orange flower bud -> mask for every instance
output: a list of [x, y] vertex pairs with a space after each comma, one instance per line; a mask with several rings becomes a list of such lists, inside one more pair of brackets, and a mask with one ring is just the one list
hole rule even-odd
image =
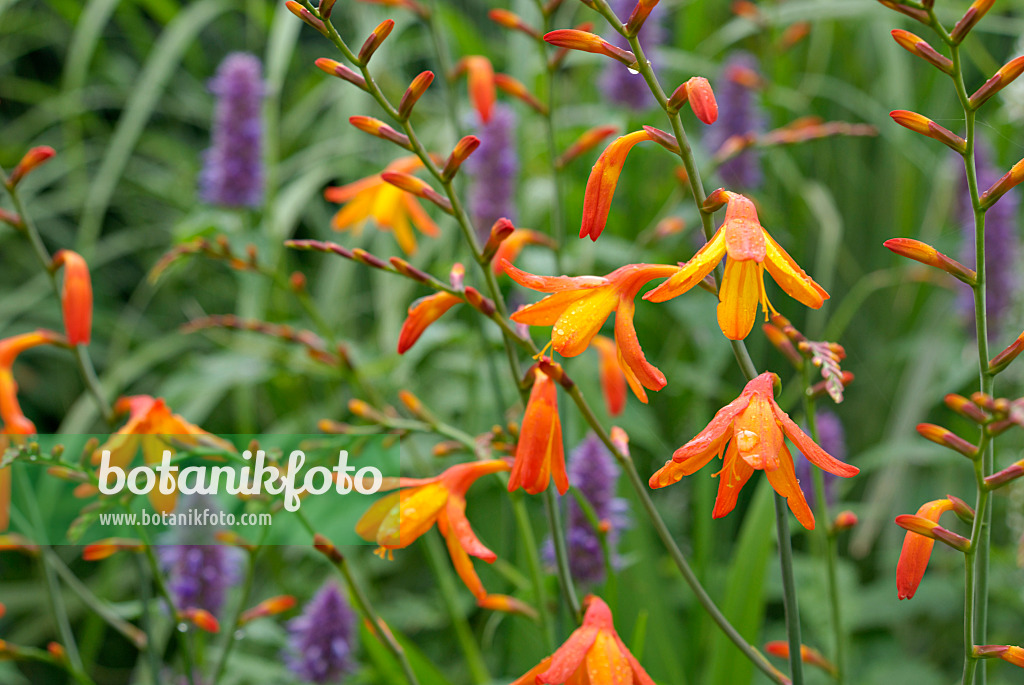
[[686, 82], [679, 86], [669, 99], [668, 104], [671, 111], [678, 111], [688, 102], [696, 117], [705, 124], [711, 125], [717, 120], [718, 114], [717, 103], [712, 88], [706, 78], [700, 77], [692, 77]]
[[838, 532], [850, 529], [857, 525], [859, 520], [856, 514], [849, 510], [845, 510], [837, 514], [833, 523], [833, 531]]
[[586, 186], [582, 221], [579, 237], [589, 236], [594, 242], [599, 237], [605, 226], [617, 183], [629, 151], [639, 142], [653, 139], [645, 129], [619, 137], [606, 148], [593, 167]]
[[493, 66], [488, 58], [481, 56], [470, 56], [462, 59], [460, 63], [467, 73], [468, 85], [470, 99], [479, 116], [482, 123], [488, 123], [492, 115], [496, 97], [496, 87]]
[[921, 436], [935, 443], [949, 448], [972, 460], [978, 458], [978, 452], [976, 446], [953, 433], [953, 432], [943, 427], [934, 424], [922, 423], [917, 425], [916, 429]]
[[895, 522], [901, 527], [918, 535], [931, 539], [940, 541], [962, 552], [970, 551], [970, 540], [940, 526], [937, 522], [923, 516], [915, 515], [901, 515], [896, 517]]
[[924, 116], [917, 113], [905, 110], [895, 110], [889, 113], [894, 121], [904, 127], [938, 141], [962, 155], [966, 152], [966, 141], [962, 138]]
[[560, 495], [568, 490], [568, 481], [565, 469], [562, 433], [557, 404], [557, 388], [554, 381], [538, 368], [533, 371], [534, 378], [531, 392], [524, 416], [508, 486], [510, 492], [522, 487], [530, 494], [538, 494], [546, 489], [552, 476]]
[[972, 286], [976, 284], [976, 272], [957, 261], [938, 251], [933, 247], [923, 242], [908, 238], [894, 238], [883, 242], [884, 246], [897, 254], [944, 271], [965, 283]]
[[292, 609], [296, 604], [296, 599], [290, 595], [280, 595], [265, 600], [253, 607], [243, 612], [240, 616], [238, 622], [239, 626], [243, 625], [259, 618], [280, 614]]
[[[492, 262], [502, 243], [514, 233], [515, 227], [509, 219], [502, 217], [495, 222], [492, 227], [487, 241], [482, 251], [482, 257], [485, 262]], [[500, 274], [500, 266], [494, 265], [495, 274]]]
[[592, 344], [596, 347], [599, 357], [599, 379], [609, 415], [613, 417], [621, 414], [625, 406], [627, 385], [626, 377], [619, 362], [617, 346], [613, 340], [604, 336], [598, 335], [593, 339]]
[[403, 259], [395, 256], [389, 258], [389, 262], [396, 272], [415, 281], [423, 283], [429, 283], [436, 282], [429, 274], [413, 266]]
[[386, 19], [377, 26], [367, 38], [358, 53], [357, 57], [360, 63], [364, 65], [368, 62], [376, 51], [390, 34], [395, 26], [395, 22], [390, 19]]
[[1011, 664], [1024, 668], [1024, 649], [1018, 646], [1007, 646], [1006, 650], [1000, 656], [1001, 659]]
[[989, 490], [994, 490], [1012, 481], [1024, 476], [1024, 460], [1021, 460], [1004, 469], [985, 478], [985, 484]]
[[412, 150], [412, 146], [408, 137], [376, 118], [365, 116], [351, 116], [348, 121], [355, 127], [360, 130], [375, 136], [394, 143], [402, 147], [407, 150]]
[[442, 170], [442, 179], [447, 180], [452, 179], [458, 171], [462, 163], [480, 146], [480, 139], [475, 136], [469, 135], [462, 138], [455, 146], [444, 166]]
[[785, 52], [793, 47], [809, 35], [811, 26], [809, 22], [803, 21], [791, 24], [787, 27], [778, 41], [778, 48], [780, 52]]
[[991, 8], [995, 0], [975, 0], [962, 17], [955, 25], [950, 34], [950, 38], [957, 43], [961, 42], [966, 36]]
[[326, 37], [330, 35], [323, 21], [317, 18], [307, 9], [298, 2], [294, 0], [287, 0], [285, 3], [286, 8], [299, 18], [305, 23], [313, 28]]
[[795, 368], [799, 369], [803, 367], [804, 358], [790, 339], [780, 327], [776, 326], [774, 323], [762, 324], [762, 330], [765, 336], [772, 345], [787, 358]]
[[135, 552], [144, 551], [144, 544], [138, 540], [126, 538], [108, 538], [85, 546], [83, 550], [82, 556], [85, 561], [97, 561], [105, 559], [122, 550]]
[[890, 31], [893, 37], [899, 45], [908, 51], [920, 57], [945, 73], [952, 74], [953, 68], [952, 61], [939, 53], [928, 43], [918, 36], [908, 31], [900, 29]]
[[1014, 81], [1024, 70], [1024, 56], [1019, 56], [1002, 67], [968, 99], [972, 109], [977, 109], [993, 95], [1001, 90]]
[[56, 253], [52, 265], [54, 269], [64, 267], [64, 279], [61, 296], [64, 324], [69, 343], [73, 345], [86, 345], [90, 343], [93, 303], [91, 282], [88, 266], [80, 255], [72, 251], [64, 249]]
[[424, 71], [415, 77], [403, 95], [398, 108], [399, 116], [403, 119], [407, 119], [410, 115], [413, 108], [420, 98], [431, 84], [434, 79], [434, 73], [430, 71]]
[[452, 267], [449, 273], [449, 282], [452, 287], [457, 290], [462, 290], [464, 286], [465, 268], [461, 263], [456, 262]]
[[629, 437], [625, 430], [617, 426], [612, 426], [610, 433], [610, 438], [613, 444], [619, 452], [621, 454], [627, 457], [630, 455], [629, 444]]
[[625, 25], [627, 34], [634, 36], [639, 32], [647, 18], [656, 5], [658, 4], [659, 0], [639, 0], [630, 15]]
[[494, 75], [494, 82], [496, 87], [503, 92], [518, 99], [530, 107], [535, 111], [543, 115], [548, 115], [548, 108], [527, 90], [526, 86], [516, 79], [506, 74], [499, 73]]
[[[909, 599], [914, 596], [929, 562], [934, 543], [932, 538], [908, 530], [904, 542], [897, 567], [897, 586], [899, 599]], [[936, 523], [943, 513], [952, 510], [953, 505], [947, 498], [926, 503], [918, 510], [916, 518]]]
[[492, 21], [505, 28], [522, 32], [537, 40], [541, 39], [540, 33], [533, 27], [525, 23], [519, 16], [512, 12], [504, 9], [493, 9], [487, 14]]
[[991, 374], [995, 375], [1006, 369], [1019, 355], [1024, 349], [1024, 333], [1023, 333], [1007, 347], [990, 360], [988, 367]]
[[947, 407], [956, 413], [981, 425], [988, 423], [988, 417], [972, 402], [967, 398], [957, 394], [950, 393], [945, 396], [944, 402]]
[[399, 354], [403, 354], [412, 347], [426, 329], [450, 309], [464, 300], [460, 297], [446, 292], [439, 292], [433, 295], [422, 298], [416, 301], [409, 307], [407, 318], [403, 325], [399, 336], [398, 347]]
[[560, 156], [556, 163], [557, 168], [562, 168], [581, 155], [593, 148], [610, 135], [614, 134], [617, 130], [617, 126], [599, 126], [587, 130]]
[[325, 20], [329, 19], [333, 10], [336, 0], [320, 0], [318, 7], [318, 14]]
[[1024, 158], [1018, 162], [1002, 177], [981, 195], [981, 206], [986, 209], [991, 206], [1006, 193], [1024, 180]]
[[892, 10], [906, 15], [924, 24], [928, 25], [930, 21], [930, 17], [928, 12], [921, 8], [911, 7], [901, 3], [897, 0], [879, 0], [880, 4]]
[[22, 535], [15, 533], [0, 534], [0, 551], [17, 551], [32, 556], [38, 555], [39, 547]]
[[453, 213], [451, 202], [436, 191], [425, 181], [408, 173], [392, 171], [383, 171], [381, 177], [384, 181], [404, 191], [421, 198], [431, 201], [449, 214]]
[[970, 525], [974, 523], [975, 513], [974, 509], [963, 500], [952, 495], [947, 494], [946, 498], [952, 503], [954, 512], [960, 520]]
[[483, 295], [476, 289], [472, 287], [466, 287], [464, 291], [465, 300], [468, 304], [482, 313], [486, 316], [491, 316], [496, 312], [496, 307], [493, 301]]
[[568, 49], [604, 55], [617, 60], [628, 66], [636, 64], [636, 57], [632, 52], [619, 48], [604, 40], [598, 35], [585, 31], [574, 29], [560, 29], [544, 34], [544, 40], [550, 44]]
[[207, 610], [192, 607], [179, 612], [178, 616], [179, 620], [188, 621], [203, 631], [211, 633], [218, 633], [220, 629], [219, 623], [215, 617]]
[[314, 548], [325, 556], [333, 563], [337, 564], [342, 562], [344, 557], [332, 542], [326, 537], [319, 533], [314, 535], [313, 543]]
[[55, 660], [62, 662], [66, 661], [66, 651], [62, 645], [54, 641], [52, 641], [47, 644], [47, 651]]
[[315, 61], [315, 65], [327, 74], [343, 79], [365, 90], [366, 88], [366, 82], [364, 78], [348, 67], [334, 60], [326, 58], [320, 58]]
[[29, 173], [54, 157], [56, 153], [52, 147], [46, 146], [38, 146], [29, 150], [22, 158], [12, 171], [6, 182], [7, 188], [13, 189]]
[[[800, 657], [802, 662], [819, 668], [832, 675], [837, 674], [837, 667], [826, 658], [819, 651], [805, 645], [801, 644], [800, 649]], [[772, 641], [765, 644], [765, 651], [770, 654], [777, 657], [788, 659], [790, 655], [790, 647], [787, 641]]]

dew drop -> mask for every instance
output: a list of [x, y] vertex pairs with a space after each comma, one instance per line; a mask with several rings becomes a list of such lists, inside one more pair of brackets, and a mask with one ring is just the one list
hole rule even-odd
[[629, 73], [634, 75], [638, 75], [640, 73], [639, 71], [632, 68], [627, 68]]
[[245, 631], [243, 630], [237, 630], [234, 634], [234, 639], [239, 640], [243, 639], [245, 635]]
[[187, 632], [188, 628], [187, 624], [183, 622], [182, 622], [177, 625], [177, 627], [178, 631], [183, 633]]

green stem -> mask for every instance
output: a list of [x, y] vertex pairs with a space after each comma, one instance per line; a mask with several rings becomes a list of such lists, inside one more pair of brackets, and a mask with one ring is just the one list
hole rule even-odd
[[[226, 669], [229, 656], [238, 640], [236, 636], [241, 616], [245, 609], [248, 602], [255, 574], [257, 555], [258, 550], [262, 547], [262, 538], [256, 548], [248, 551], [248, 561], [241, 591], [235, 610], [230, 620], [225, 624], [226, 628], [221, 651], [210, 682], [214, 685], [218, 684]], [[268, 528], [264, 528], [261, 537], [265, 539]]]
[[793, 685], [802, 685], [804, 681], [802, 668], [803, 664], [801, 657], [801, 631], [798, 602], [793, 572], [791, 539], [788, 522], [788, 506], [785, 498], [775, 491], [774, 500], [783, 590], [787, 634], [790, 654], [789, 659]]
[[544, 495], [545, 508], [555, 553], [559, 583], [565, 600], [577, 623], [582, 620], [582, 610], [576, 593], [573, 579], [571, 573], [563, 530], [561, 523], [558, 503], [555, 498], [554, 486], [552, 485], [545, 490]]
[[523, 501], [521, 492], [509, 493], [513, 501], [513, 509], [522, 538], [522, 548], [528, 566], [530, 570], [531, 580], [536, 598], [541, 625], [549, 649], [554, 650], [555, 644], [554, 629], [549, 615], [547, 595], [536, 541], [528, 512]]
[[152, 680], [152, 685], [159, 685], [162, 679], [161, 672], [160, 656], [156, 650], [156, 646], [153, 640], [154, 630], [154, 624], [151, 611], [152, 593], [148, 580], [145, 565], [140, 557], [136, 557], [140, 590], [141, 614], [142, 627], [147, 637], [146, 652], [146, 660]]

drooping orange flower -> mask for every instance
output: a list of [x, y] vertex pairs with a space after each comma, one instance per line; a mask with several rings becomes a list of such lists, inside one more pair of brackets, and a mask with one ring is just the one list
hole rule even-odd
[[[327, 201], [345, 204], [332, 218], [332, 227], [336, 230], [345, 230], [351, 228], [356, 232], [360, 231], [367, 220], [372, 218], [379, 228], [393, 231], [400, 247], [407, 255], [416, 252], [416, 239], [410, 226], [414, 226], [425, 235], [436, 238], [439, 234], [438, 227], [422, 207], [416, 197], [388, 183], [378, 174], [338, 187], [327, 188], [324, 194]], [[421, 160], [413, 155], [393, 161], [383, 172], [411, 173], [422, 166]]]
[[564, 449], [557, 403], [557, 388], [554, 380], [538, 368], [534, 370], [534, 381], [525, 412], [515, 454], [515, 460], [508, 484], [510, 493], [522, 486], [529, 494], [538, 494], [546, 489], [552, 476], [560, 494], [565, 494], [569, 485], [565, 468]]
[[624, 410], [626, 399], [626, 377], [619, 359], [618, 350], [613, 340], [604, 336], [599, 335], [594, 337], [593, 344], [599, 354], [599, 375], [600, 383], [608, 411], [611, 416], [618, 416]]
[[[906, 534], [897, 566], [896, 576], [898, 595], [899, 599], [910, 599], [915, 595], [928, 565], [935, 541], [933, 539], [908, 530]], [[949, 499], [940, 499], [925, 503], [919, 509], [916, 515], [933, 522], [937, 523], [943, 513], [953, 510], [955, 504]]]
[[745, 196], [721, 189], [709, 196], [709, 202], [716, 200], [728, 202], [724, 223], [707, 243], [667, 281], [645, 295], [645, 299], [655, 302], [663, 302], [684, 293], [700, 282], [727, 256], [724, 278], [719, 290], [718, 321], [721, 329], [728, 339], [743, 340], [752, 329], [759, 302], [767, 318], [769, 311], [776, 313], [767, 297], [763, 277], [765, 269], [787, 294], [807, 306], [815, 309], [820, 308], [830, 295], [808, 276], [760, 224], [754, 204]]
[[624, 266], [605, 276], [555, 277], [537, 276], [520, 270], [505, 261], [503, 267], [513, 280], [527, 288], [551, 294], [538, 302], [522, 309], [511, 316], [513, 321], [536, 326], [552, 326], [552, 348], [563, 356], [572, 357], [585, 351], [611, 313], [616, 312], [615, 339], [620, 363], [632, 390], [642, 402], [648, 402], [644, 388], [657, 391], [665, 386], [666, 380], [662, 372], [647, 361], [640, 346], [633, 322], [636, 295], [650, 280], [668, 277], [677, 271], [677, 267], [653, 264], [632, 264]]
[[585, 192], [583, 213], [579, 238], [589, 236], [592, 240], [596, 241], [605, 227], [613, 197], [627, 156], [636, 143], [653, 139], [646, 130], [640, 130], [617, 138], [604, 150], [593, 167], [589, 176]]
[[426, 329], [450, 309], [463, 301], [463, 299], [447, 292], [441, 291], [429, 296], [418, 299], [409, 307], [407, 317], [400, 332], [398, 344], [398, 354], [403, 354], [412, 347]]
[[464, 67], [467, 73], [467, 80], [470, 99], [480, 118], [481, 122], [485, 124], [490, 121], [496, 100], [496, 93], [495, 76], [492, 64], [489, 59], [483, 56], [475, 55], [463, 58], [460, 62], [460, 67]]
[[477, 538], [465, 514], [466, 504], [465, 495], [470, 486], [481, 476], [510, 470], [510, 466], [504, 459], [456, 464], [434, 478], [385, 478], [381, 491], [403, 488], [376, 501], [356, 523], [355, 532], [365, 540], [378, 543], [377, 555], [390, 558], [393, 550], [407, 547], [436, 524], [446, 542], [455, 570], [477, 600], [479, 606], [496, 610], [533, 614], [533, 609], [512, 597], [487, 593], [473, 567], [470, 555], [492, 564], [498, 557]]
[[[197, 446], [201, 444], [231, 451], [235, 449], [232, 444], [204, 430], [172, 412], [163, 399], [145, 395], [119, 397], [114, 407], [116, 413], [128, 413], [128, 421], [92, 454], [93, 465], [98, 465], [105, 450], [110, 450], [109, 465], [126, 469], [141, 448], [145, 464], [160, 464], [164, 450], [174, 450], [175, 445]], [[164, 494], [155, 486], [148, 495], [151, 503], [156, 510], [165, 513], [173, 511], [177, 498], [177, 493]]]
[[[32, 332], [14, 336], [0, 340], [0, 417], [3, 423], [0, 445], [4, 450], [9, 446], [11, 439], [6, 436], [19, 436], [32, 435], [37, 431], [32, 421], [26, 417], [22, 411], [17, 397], [18, 387], [13, 375], [13, 364], [20, 353], [30, 348], [45, 344], [51, 344], [61, 339], [57, 333], [46, 330], [37, 330]], [[0, 470], [0, 532], [8, 529], [11, 492], [11, 467], [5, 467]]]
[[79, 254], [70, 250], [62, 249], [55, 254], [53, 261], [54, 267], [64, 267], [64, 278], [61, 297], [63, 317], [68, 342], [73, 345], [88, 345], [90, 341], [93, 309], [93, 299], [91, 281], [88, 265]]
[[583, 600], [586, 611], [582, 624], [555, 653], [543, 660], [536, 666], [510, 685], [654, 685], [654, 681], [631, 653], [616, 632], [611, 611], [605, 602], [595, 595], [589, 595]]
[[767, 371], [749, 382], [739, 397], [718, 411], [708, 426], [689, 442], [675, 451], [672, 458], [649, 479], [651, 488], [659, 488], [676, 483], [684, 476], [691, 475], [702, 468], [714, 457], [724, 455], [724, 466], [718, 473], [720, 481], [712, 518], [722, 518], [734, 509], [740, 491], [756, 470], [763, 470], [775, 491], [784, 498], [800, 523], [807, 529], [814, 529], [814, 519], [795, 474], [793, 459], [783, 440], [787, 436], [811, 463], [834, 475], [848, 477], [858, 474], [859, 469], [833, 458], [804, 433], [774, 401], [775, 374]]

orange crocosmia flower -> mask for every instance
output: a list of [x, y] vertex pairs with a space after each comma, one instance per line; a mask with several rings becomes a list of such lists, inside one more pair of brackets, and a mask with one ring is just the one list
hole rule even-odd
[[480, 118], [481, 122], [485, 124], [490, 121], [496, 100], [496, 89], [495, 76], [492, 64], [488, 58], [476, 55], [465, 57], [462, 61], [467, 73], [469, 97]]
[[[416, 242], [411, 225], [427, 236], [434, 237], [439, 236], [439, 229], [420, 204], [416, 197], [388, 183], [378, 174], [343, 186], [326, 188], [324, 195], [329, 202], [345, 203], [332, 220], [332, 227], [336, 230], [354, 229], [357, 233], [371, 217], [380, 229], [393, 231], [400, 247], [407, 255], [416, 252]], [[413, 155], [395, 160], [385, 168], [385, 172], [411, 173], [422, 166], [421, 160]]]
[[667, 281], [645, 295], [645, 299], [655, 302], [662, 302], [680, 295], [699, 283], [727, 256], [724, 278], [719, 289], [718, 322], [726, 337], [733, 340], [743, 340], [752, 329], [759, 301], [767, 319], [769, 311], [775, 312], [767, 297], [763, 276], [765, 268], [786, 293], [806, 306], [816, 309], [830, 296], [800, 268], [792, 258], [761, 226], [753, 202], [743, 195], [726, 191], [715, 191], [728, 202], [724, 223], [707, 243]]
[[513, 263], [526, 245], [542, 245], [553, 249], [558, 246], [551, 238], [537, 231], [529, 229], [515, 229], [509, 236], [500, 243], [493, 259], [492, 266], [494, 273], [499, 276], [504, 273], [503, 262]]
[[460, 297], [443, 291], [435, 294], [418, 299], [408, 308], [408, 315], [400, 332], [398, 344], [398, 353], [403, 354], [412, 347], [426, 329], [450, 309], [464, 300]]
[[473, 567], [470, 555], [492, 564], [498, 557], [476, 537], [465, 514], [467, 489], [481, 476], [510, 470], [506, 460], [487, 460], [454, 465], [435, 478], [385, 478], [380, 491], [403, 488], [385, 496], [373, 504], [356, 524], [355, 531], [365, 540], [378, 543], [377, 555], [390, 557], [393, 550], [405, 548], [425, 533], [436, 523], [447, 544], [448, 550], [457, 573], [483, 608], [533, 614], [532, 608], [511, 597], [487, 593]]
[[53, 260], [54, 266], [64, 268], [64, 278], [61, 296], [63, 317], [68, 341], [71, 345], [90, 344], [93, 309], [93, 298], [91, 280], [88, 265], [78, 253], [64, 249], [56, 253]]
[[654, 279], [667, 277], [678, 271], [676, 266], [651, 264], [632, 264], [624, 266], [605, 276], [555, 277], [537, 276], [520, 270], [505, 261], [503, 265], [510, 277], [524, 287], [551, 294], [538, 302], [520, 310], [511, 316], [513, 321], [534, 326], [552, 326], [552, 344], [555, 351], [566, 357], [573, 357], [584, 351], [612, 312], [616, 312], [615, 339], [620, 363], [630, 387], [642, 402], [648, 402], [644, 388], [657, 391], [665, 386], [666, 380], [662, 372], [647, 361], [640, 346], [633, 323], [636, 296], [641, 288]]
[[[171, 411], [163, 399], [144, 395], [120, 397], [114, 407], [116, 413], [129, 413], [128, 421], [93, 453], [92, 461], [95, 466], [100, 463], [103, 452], [109, 450], [110, 454], [109, 464], [125, 470], [141, 448], [145, 464], [157, 464], [161, 462], [164, 450], [174, 450], [176, 445], [197, 446], [201, 444], [231, 451], [236, 450], [232, 444], [207, 432]], [[150, 502], [156, 510], [165, 513], [173, 511], [178, 493], [163, 494], [156, 486], [149, 493]]]
[[620, 363], [617, 347], [612, 339], [599, 335], [594, 338], [593, 343], [598, 352], [599, 358], [599, 378], [608, 411], [611, 416], [617, 416], [623, 411], [626, 400], [626, 377]]
[[[898, 595], [899, 599], [909, 599], [913, 597], [919, 586], [929, 562], [934, 544], [934, 539], [907, 530], [897, 567], [896, 575]], [[937, 523], [943, 513], [950, 511], [955, 507], [950, 499], [940, 499], [926, 503], [917, 511], [917, 515]]]
[[654, 681], [631, 653], [616, 632], [611, 611], [605, 602], [595, 595], [589, 595], [583, 600], [586, 610], [582, 624], [554, 653], [510, 685], [654, 685]]
[[507, 488], [511, 492], [522, 486], [528, 494], [538, 494], [546, 489], [552, 476], [560, 494], [565, 494], [569, 485], [566, 473], [562, 433], [557, 404], [557, 388], [555, 382], [540, 369], [534, 369], [534, 381], [525, 412], [515, 454], [515, 460]]
[[627, 134], [616, 139], [604, 150], [592, 168], [585, 191], [583, 214], [579, 238], [588, 236], [595, 242], [605, 227], [618, 180], [629, 152], [637, 143], [653, 139], [648, 132], [642, 130]]
[[713, 457], [724, 455], [724, 466], [716, 475], [721, 476], [712, 518], [722, 518], [734, 509], [741, 489], [756, 470], [764, 470], [774, 490], [785, 498], [798, 521], [807, 529], [814, 529], [814, 518], [801, 490], [795, 474], [793, 459], [784, 442], [784, 437], [788, 437], [811, 463], [837, 476], [849, 477], [859, 473], [858, 468], [835, 459], [806, 435], [774, 401], [773, 388], [776, 375], [767, 371], [749, 382], [738, 398], [718, 411], [707, 427], [687, 444], [675, 451], [673, 458], [651, 477], [649, 483], [653, 489], [673, 484], [703, 468]]

